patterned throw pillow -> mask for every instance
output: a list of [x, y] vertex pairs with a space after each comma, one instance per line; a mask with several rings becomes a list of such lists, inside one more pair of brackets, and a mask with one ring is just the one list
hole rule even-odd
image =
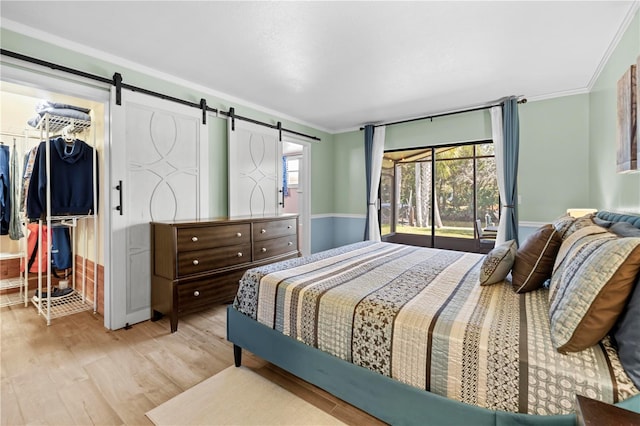
[[528, 237], [522, 245], [518, 248], [515, 259], [512, 272], [512, 282], [514, 291], [518, 293], [523, 293], [535, 290], [542, 287], [544, 282], [551, 277], [555, 260], [562, 241], [560, 234], [557, 232], [553, 225], [549, 224], [540, 228], [533, 234]]
[[514, 262], [517, 249], [515, 240], [509, 240], [497, 246], [486, 255], [480, 270], [480, 286], [489, 285], [503, 281], [510, 272]]
[[589, 226], [576, 231], [563, 241], [555, 262], [549, 293], [551, 338], [556, 349], [562, 353], [581, 351], [597, 343], [608, 333], [625, 307], [626, 302], [633, 288], [633, 282], [640, 269], [640, 238], [620, 238], [600, 226]]
[[[589, 214], [575, 219], [565, 232], [562, 238], [565, 239], [578, 230], [587, 227], [596, 225], [594, 220], [595, 216], [594, 214]], [[606, 227], [601, 227], [604, 228]]]
[[552, 222], [552, 224], [562, 238], [564, 238], [564, 235], [572, 224], [575, 222], [576, 218], [568, 215], [564, 215], [559, 217]]

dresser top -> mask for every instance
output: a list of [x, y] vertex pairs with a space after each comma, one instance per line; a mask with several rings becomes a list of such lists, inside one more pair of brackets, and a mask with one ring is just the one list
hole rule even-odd
[[290, 213], [285, 213], [277, 215], [257, 215], [235, 216], [227, 216], [211, 218], [176, 220], [153, 221], [152, 224], [163, 224], [167, 225], [198, 224], [220, 223], [237, 222], [247, 222], [264, 221], [284, 219], [293, 219], [298, 217], [298, 214]]

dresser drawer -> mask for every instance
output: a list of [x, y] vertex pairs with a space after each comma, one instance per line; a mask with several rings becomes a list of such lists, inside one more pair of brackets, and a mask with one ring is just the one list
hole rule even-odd
[[291, 252], [297, 251], [297, 234], [262, 241], [255, 243], [253, 253], [254, 261], [261, 260], [267, 258], [284, 254]]
[[241, 264], [251, 262], [251, 243], [231, 246], [214, 248], [205, 250], [200, 250], [181, 252], [177, 253], [177, 276], [184, 276], [207, 271]]
[[242, 275], [242, 271], [228, 274], [223, 274], [204, 279], [186, 283], [177, 284], [178, 312], [183, 313], [199, 310], [213, 305], [217, 303], [223, 303], [232, 301], [238, 289], [238, 282]]
[[254, 223], [253, 234], [254, 241], [260, 241], [268, 239], [290, 235], [295, 235], [297, 231], [296, 227], [297, 223], [297, 219], [288, 219], [286, 220], [282, 220], [267, 222], [260, 222]]
[[233, 224], [231, 225], [199, 227], [187, 227], [177, 229], [177, 252], [196, 250], [242, 244], [250, 244], [250, 224]]

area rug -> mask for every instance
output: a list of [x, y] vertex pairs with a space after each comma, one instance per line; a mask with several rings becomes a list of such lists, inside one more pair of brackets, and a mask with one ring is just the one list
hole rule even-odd
[[180, 394], [146, 413], [147, 417], [156, 425], [330, 425], [344, 425], [339, 420], [245, 367], [237, 367], [232, 366]]

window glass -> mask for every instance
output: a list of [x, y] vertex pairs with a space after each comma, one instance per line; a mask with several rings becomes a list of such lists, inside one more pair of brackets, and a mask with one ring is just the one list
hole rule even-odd
[[[474, 223], [480, 218], [484, 227], [495, 226], [498, 221], [500, 200], [498, 192], [493, 144], [485, 142], [421, 148], [408, 150], [385, 152], [381, 176], [380, 194], [381, 198], [381, 235], [406, 234], [431, 236], [433, 219], [434, 236], [447, 237], [470, 240], [475, 238]], [[436, 161], [431, 161], [434, 154]]]
[[289, 186], [297, 186], [299, 183], [299, 158], [287, 158], [287, 177]]

